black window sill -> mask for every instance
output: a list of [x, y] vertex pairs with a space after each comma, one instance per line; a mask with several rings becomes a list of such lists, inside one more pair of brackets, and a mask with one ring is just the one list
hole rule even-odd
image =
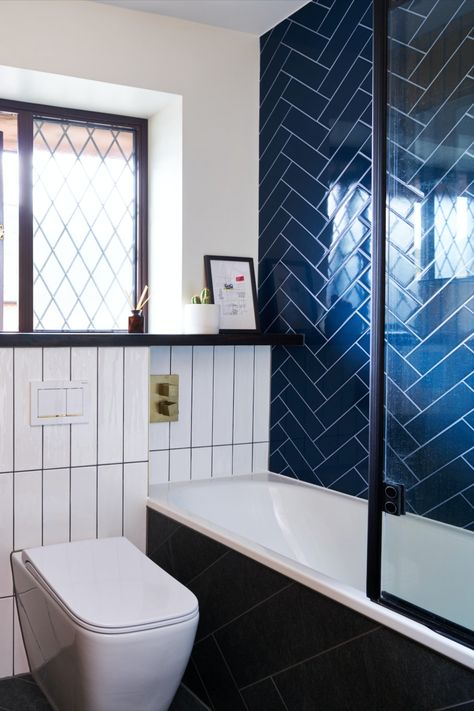
[[214, 335], [156, 334], [129, 334], [125, 332], [96, 332], [92, 333], [64, 332], [49, 332], [19, 333], [5, 332], [0, 334], [0, 347], [82, 347], [93, 346], [97, 347], [128, 346], [153, 346], [166, 345], [179, 346], [244, 345], [299, 346], [304, 344], [304, 334], [282, 334], [243, 332], [239, 333], [226, 333]]

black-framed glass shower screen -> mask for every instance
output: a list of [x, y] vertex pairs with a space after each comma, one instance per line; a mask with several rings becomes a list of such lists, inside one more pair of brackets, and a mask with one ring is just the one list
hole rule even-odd
[[385, 479], [405, 485], [406, 516], [383, 515], [381, 594], [410, 605], [467, 630], [474, 630], [474, 390], [474, 112], [474, 81], [472, 77], [474, 3], [461, 0], [390, 0], [388, 15], [388, 81], [387, 210], [385, 337]]

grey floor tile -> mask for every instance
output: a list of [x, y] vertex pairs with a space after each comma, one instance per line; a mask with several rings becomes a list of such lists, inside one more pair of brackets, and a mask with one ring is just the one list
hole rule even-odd
[[[0, 711], [53, 711], [45, 697], [30, 675], [0, 680]], [[190, 691], [181, 685], [170, 707], [169, 711], [207, 711], [207, 707], [202, 704]]]

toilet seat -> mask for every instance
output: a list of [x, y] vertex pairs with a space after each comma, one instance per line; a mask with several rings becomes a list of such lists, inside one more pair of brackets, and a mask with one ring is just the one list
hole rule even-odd
[[174, 625], [192, 619], [198, 615], [198, 603], [194, 594], [156, 565], [124, 537], [118, 537], [61, 544], [24, 550], [22, 554], [22, 560], [28, 570], [48, 593], [77, 624], [90, 631], [105, 634], [121, 634]]

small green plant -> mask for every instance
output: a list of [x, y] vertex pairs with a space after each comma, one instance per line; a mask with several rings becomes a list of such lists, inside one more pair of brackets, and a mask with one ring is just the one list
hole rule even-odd
[[192, 305], [193, 304], [211, 304], [211, 298], [210, 289], [208, 288], [203, 288], [199, 295], [194, 295], [191, 300]]

